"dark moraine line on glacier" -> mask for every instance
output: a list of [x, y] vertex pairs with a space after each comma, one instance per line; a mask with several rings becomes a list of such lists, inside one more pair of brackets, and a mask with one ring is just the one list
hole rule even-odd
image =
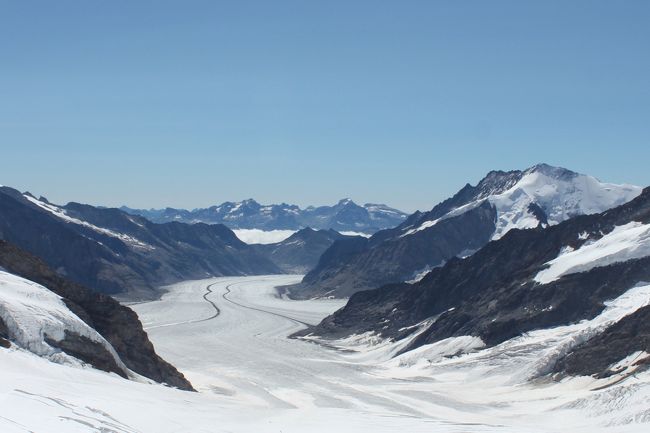
[[260, 282], [266, 280], [260, 280], [256, 281], [252, 281], [235, 283], [226, 286], [226, 290], [224, 294], [222, 294], [222, 298], [227, 301], [242, 308], [256, 311], [261, 312], [283, 318], [292, 321], [310, 328], [312, 325], [294, 318], [277, 313], [259, 308], [249, 306], [239, 303], [228, 298], [227, 295], [231, 293], [231, 287], [237, 284], [242, 284], [254, 282]]
[[[211, 301], [208, 296], [213, 293], [212, 288], [213, 286], [222, 283], [220, 282], [216, 282], [206, 286], [206, 291], [203, 295], [202, 298], [212, 306], [215, 312], [210, 316], [202, 319], [177, 322], [146, 327], [145, 330], [154, 329], [164, 327], [180, 325], [187, 324], [192, 324], [199, 323], [215, 319], [217, 317], [220, 315], [221, 311], [215, 302]], [[235, 283], [232, 283], [226, 287], [227, 291]]]
[[[272, 315], [303, 325], [308, 329], [313, 328], [313, 325], [291, 317], [274, 312], [241, 304], [228, 298], [227, 295], [231, 293], [230, 287], [240, 284], [244, 284], [252, 282], [262, 282], [266, 280], [255, 280], [253, 281], [241, 282], [230, 284], [226, 287], [226, 291], [222, 294], [222, 298], [228, 302], [243, 308]], [[302, 341], [320, 346], [330, 350], [332, 350], [343, 353], [353, 353], [353, 350], [341, 348], [331, 345], [324, 341], [314, 340], [306, 340], [299, 338]], [[294, 338], [291, 334], [288, 338]]]
[[198, 323], [211, 320], [219, 316], [221, 312], [221, 311], [216, 304], [212, 301], [208, 299], [208, 296], [213, 293], [212, 288], [215, 285], [219, 283], [213, 283], [206, 286], [206, 292], [202, 295], [203, 299], [207, 302], [213, 307], [215, 311], [213, 315], [207, 318], [202, 319], [191, 322], [192, 323]]

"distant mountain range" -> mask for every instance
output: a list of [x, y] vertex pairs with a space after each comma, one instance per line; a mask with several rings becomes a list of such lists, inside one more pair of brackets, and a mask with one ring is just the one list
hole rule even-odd
[[576, 173], [566, 169], [540, 164], [522, 171], [492, 171], [475, 186], [468, 184], [452, 197], [442, 202], [426, 213], [416, 212], [395, 228], [379, 231], [368, 239], [359, 238], [338, 240], [324, 253], [316, 267], [305, 276], [301, 284], [290, 288], [293, 297], [325, 296], [346, 297], [360, 290], [372, 289], [388, 283], [417, 280], [433, 269], [443, 265], [452, 258], [469, 256], [493, 240], [499, 239], [512, 229], [524, 229], [551, 226], [578, 215], [598, 213], [627, 202], [641, 193], [641, 187], [603, 183], [593, 177]]
[[332, 206], [309, 207], [302, 209], [297, 205], [284, 204], [263, 205], [251, 199], [240, 202], [228, 202], [207, 208], [190, 210], [169, 208], [144, 210], [124, 207], [120, 209], [133, 215], [138, 215], [156, 223], [179, 222], [190, 223], [223, 224], [232, 229], [289, 230], [299, 230], [307, 227], [318, 230], [335, 230], [341, 232], [350, 232], [372, 234], [379, 230], [397, 226], [406, 219], [407, 214], [382, 204], [367, 204], [360, 206], [349, 199], [344, 199]]

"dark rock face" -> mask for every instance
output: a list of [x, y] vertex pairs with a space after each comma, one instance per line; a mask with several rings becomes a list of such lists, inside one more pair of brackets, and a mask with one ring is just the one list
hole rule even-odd
[[51, 267], [71, 279], [101, 292], [115, 294], [127, 291], [131, 298], [150, 298], [158, 296], [157, 287], [186, 279], [196, 279], [211, 276], [244, 275], [283, 273], [271, 261], [240, 240], [226, 226], [199, 224], [191, 225], [178, 223], [154, 224], [143, 218], [129, 215], [117, 209], [105, 209], [74, 203], [59, 208], [53, 207], [56, 212], [65, 212], [65, 218], [73, 218], [77, 223], [68, 221], [33, 203], [17, 191], [2, 186], [0, 190], [0, 237], [40, 257]]
[[51, 346], [59, 349], [67, 354], [93, 366], [94, 368], [108, 372], [116, 373], [124, 378], [128, 378], [127, 372], [120, 368], [111, 354], [103, 345], [84, 336], [66, 330], [64, 338], [58, 341], [45, 336], [45, 342]]
[[[119, 303], [109, 296], [95, 292], [58, 275], [41, 260], [5, 241], [0, 241], [0, 265], [10, 272], [42, 285], [62, 297], [69, 309], [106, 339], [111, 344], [126, 366], [133, 371], [158, 382], [186, 390], [192, 390], [191, 384], [171, 365], [157, 355], [135, 312]], [[93, 360], [78, 347], [85, 342], [71, 335], [68, 341], [63, 343], [62, 350], [68, 349], [88, 359]], [[86, 347], [86, 352], [93, 354], [93, 347]], [[102, 358], [98, 358], [99, 365], [110, 368], [103, 363]]]
[[[639, 351], [650, 353], [650, 306], [646, 306], [627, 316], [607, 329], [601, 334], [594, 337], [574, 350], [556, 364], [555, 371], [571, 375], [595, 375], [599, 377], [607, 377], [618, 372], [610, 369], [611, 365], [616, 363], [622, 359], [621, 354], [632, 354]], [[646, 368], [650, 368], [650, 361], [646, 358], [639, 361]]]
[[307, 272], [313, 268], [317, 264], [320, 257], [336, 240], [350, 238], [332, 230], [314, 230], [310, 228], [306, 228], [295, 233], [284, 241], [278, 243], [262, 245], [252, 245], [256, 250], [272, 260], [274, 264], [280, 268], [283, 272], [297, 274], [302, 274]]
[[188, 210], [171, 208], [146, 210], [123, 207], [121, 209], [133, 215], [138, 215], [157, 223], [176, 222], [194, 223], [223, 224], [233, 229], [290, 230], [298, 230], [309, 227], [319, 230], [353, 231], [371, 234], [379, 230], [399, 225], [406, 217], [405, 213], [382, 204], [367, 204], [360, 206], [348, 199], [342, 200], [333, 206], [310, 207], [303, 209], [297, 206], [284, 203], [277, 205], [262, 205], [250, 199], [237, 203], [229, 202], [203, 209]]
[[[413, 284], [395, 284], [354, 294], [345, 307], [325, 319], [316, 328], [306, 331], [327, 337], [338, 337], [372, 330], [383, 336], [400, 339], [414, 331], [404, 329], [437, 316], [434, 324], [416, 338], [405, 351], [450, 337], [466, 335], [479, 336], [488, 345], [494, 345], [532, 330], [568, 324], [595, 317], [605, 308], [605, 301], [619, 296], [642, 281], [650, 281], [650, 257], [627, 261], [564, 276], [548, 284], [536, 283], [534, 278], [547, 262], [557, 257], [563, 247], [578, 248], [586, 242], [600, 238], [618, 226], [634, 221], [650, 224], [650, 188], [646, 188], [639, 197], [624, 205], [601, 214], [577, 217], [546, 229], [512, 230], [499, 240], [491, 242], [475, 254], [465, 259], [452, 259], [444, 266], [433, 270], [420, 282]], [[621, 337], [615, 347], [620, 349], [598, 363], [582, 362], [580, 357], [568, 358], [565, 363], [566, 371], [596, 371], [611, 359], [620, 360], [647, 343], [642, 336], [631, 340], [624, 335], [623, 330], [631, 337], [635, 331], [645, 329], [644, 313], [629, 316], [630, 323], [620, 323], [603, 336], [603, 341], [594, 340], [593, 346], [585, 345], [582, 354], [606, 350], [604, 341], [612, 341], [616, 336]]]
[[[375, 233], [364, 246], [351, 255], [347, 248], [336, 247], [346, 252], [344, 256], [319, 263], [317, 267], [307, 274], [301, 283], [290, 288], [292, 296], [302, 298], [321, 296], [326, 293], [339, 297], [347, 297], [359, 291], [371, 289], [386, 284], [411, 280], [421, 273], [441, 265], [454, 257], [467, 254], [484, 246], [490, 239], [495, 229], [496, 210], [487, 202], [466, 214], [445, 220], [431, 227], [408, 236], [403, 236], [408, 227], [417, 227], [425, 222], [439, 219], [452, 210], [471, 202], [506, 191], [524, 177], [524, 171], [492, 171], [475, 186], [468, 184], [452, 197], [440, 203], [428, 212], [416, 212], [398, 226]], [[330, 257], [335, 254], [334, 250], [327, 252]]]
[[326, 294], [338, 297], [347, 297], [358, 291], [388, 283], [394, 283], [415, 278], [418, 272], [422, 272], [438, 266], [458, 254], [479, 249], [488, 242], [495, 228], [496, 211], [488, 202], [457, 217], [447, 219], [428, 229], [409, 236], [397, 236], [382, 240], [377, 239], [386, 235], [381, 231], [366, 241], [338, 241], [325, 253], [316, 267], [306, 275], [300, 284], [291, 288], [292, 296], [306, 298]]
[[0, 347], [6, 348], [10, 348], [11, 344], [9, 340], [8, 330], [4, 322], [1, 317], [0, 319]]

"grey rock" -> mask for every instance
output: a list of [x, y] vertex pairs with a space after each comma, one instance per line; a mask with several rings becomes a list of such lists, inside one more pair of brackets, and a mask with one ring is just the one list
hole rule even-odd
[[[158, 382], [186, 390], [193, 390], [191, 384], [171, 365], [157, 355], [136, 313], [107, 295], [98, 293], [59, 275], [38, 258], [5, 241], [0, 240], [0, 266], [14, 274], [42, 285], [63, 298], [65, 305], [82, 320], [94, 329], [110, 343], [126, 366], [133, 371]], [[71, 334], [61, 345], [62, 350], [67, 350], [80, 356], [83, 361], [96, 362], [98, 368], [114, 371], [115, 367], [106, 362], [105, 355], [94, 345]]]
[[[464, 259], [451, 259], [445, 265], [433, 270], [419, 282], [412, 284], [389, 284], [376, 289], [355, 293], [344, 307], [325, 319], [317, 326], [301, 333], [312, 333], [328, 338], [341, 337], [372, 331], [385, 337], [401, 339], [415, 331], [414, 326], [428, 319], [436, 318], [434, 323], [402, 350], [407, 351], [451, 337], [470, 335], [480, 337], [489, 347], [530, 331], [574, 323], [593, 318], [604, 310], [606, 301], [617, 297], [641, 282], [650, 280], [650, 257], [626, 261], [564, 276], [548, 284], [540, 284], [533, 279], [566, 246], [578, 248], [585, 243], [600, 238], [618, 226], [634, 221], [650, 224], [650, 188], [646, 188], [639, 197], [626, 204], [599, 214], [576, 217], [554, 226], [527, 230], [512, 230], [499, 240], [491, 242], [473, 255]], [[648, 311], [644, 308], [615, 325], [568, 356], [556, 369], [574, 374], [602, 374], [606, 366], [648, 346]]]

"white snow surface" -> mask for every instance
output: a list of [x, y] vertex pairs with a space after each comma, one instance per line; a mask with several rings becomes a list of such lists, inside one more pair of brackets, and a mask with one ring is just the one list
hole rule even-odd
[[55, 362], [79, 364], [81, 362], [50, 346], [45, 340], [46, 336], [53, 340], [58, 341], [63, 339], [66, 331], [72, 332], [101, 344], [112, 354], [117, 364], [124, 370], [128, 371], [110, 344], [98, 333], [67, 308], [61, 297], [41, 285], [9, 273], [0, 270], [0, 316], [7, 327], [11, 339], [24, 349]]
[[[650, 376], [648, 372], [602, 380], [578, 377], [557, 382], [529, 382], [529, 378], [556, 353], [558, 345], [579, 337], [581, 332], [618, 319], [647, 301], [650, 287], [641, 285], [610, 303], [598, 320], [533, 333], [485, 350], [480, 340], [469, 336], [452, 339], [392, 358], [408, 341], [431, 326], [434, 320], [423, 322], [409, 339], [397, 343], [369, 334], [333, 341], [287, 339], [288, 335], [318, 321], [344, 304], [339, 300], [292, 301], [278, 296], [274, 286], [298, 282], [301, 276], [260, 276], [211, 279], [174, 284], [159, 301], [134, 305], [159, 353], [185, 373], [200, 392], [188, 393], [158, 385], [138, 383], [93, 370], [80, 370], [51, 363], [18, 349], [0, 350], [0, 396], [0, 430], [9, 432], [94, 431], [141, 432], [239, 432], [243, 433], [366, 432], [563, 432], [646, 432], [650, 418]], [[633, 360], [620, 360], [627, 367]]]
[[281, 242], [285, 240], [295, 233], [297, 232], [293, 230], [276, 230], [266, 231], [258, 229], [234, 229], [233, 231], [240, 240], [248, 244], [271, 244]]
[[550, 225], [556, 224], [578, 215], [599, 213], [627, 202], [638, 196], [643, 191], [641, 187], [624, 184], [620, 185], [601, 182], [594, 177], [580, 174], [573, 176], [557, 176], [557, 168], [544, 166], [529, 169], [519, 182], [503, 193], [480, 199], [455, 209], [438, 219], [422, 222], [418, 227], [406, 227], [403, 237], [431, 227], [443, 220], [459, 215], [477, 207], [487, 201], [496, 207], [497, 215], [496, 229], [491, 239], [499, 239], [513, 228], [524, 229], [536, 227], [540, 222], [529, 210], [529, 206], [534, 203], [541, 207], [546, 214]]
[[613, 231], [592, 242], [588, 241], [576, 250], [566, 247], [562, 251], [558, 257], [547, 263], [548, 267], [537, 274], [534, 279], [539, 283], [547, 284], [558, 279], [564, 275], [581, 272], [585, 272], [597, 267], [606, 266], [615, 263], [641, 258], [650, 255], [650, 224], [643, 224], [639, 222], [631, 222], [622, 226], [615, 227]]
[[361, 232], [349, 231], [341, 231], [339, 233], [345, 236], [359, 236], [367, 238], [371, 237], [371, 234]]

